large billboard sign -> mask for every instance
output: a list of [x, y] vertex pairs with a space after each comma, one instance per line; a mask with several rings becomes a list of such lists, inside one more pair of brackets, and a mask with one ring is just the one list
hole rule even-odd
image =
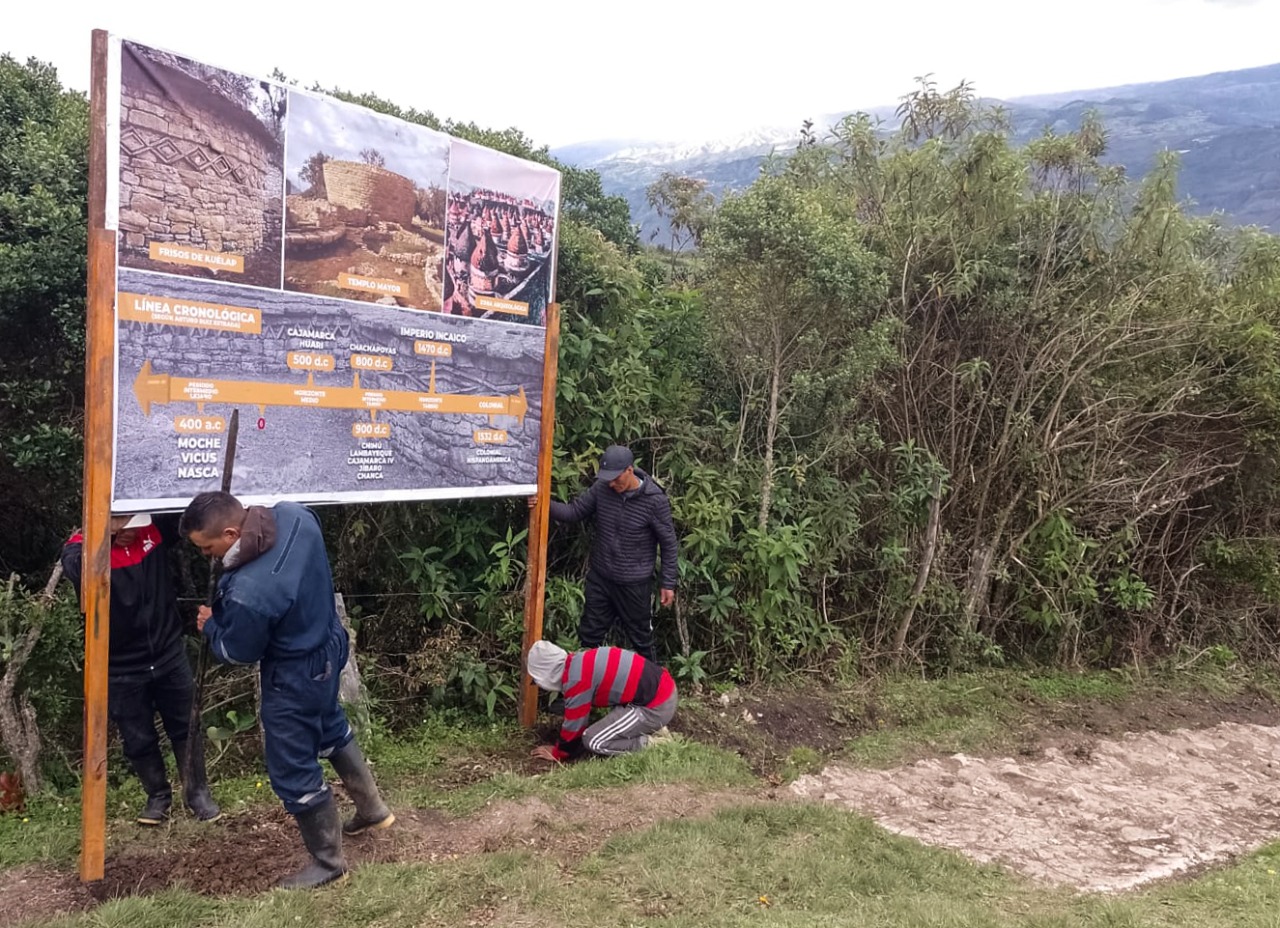
[[229, 413], [240, 410], [234, 491], [253, 503], [285, 498], [311, 503], [528, 494], [535, 493], [545, 347], [544, 320], [554, 292], [560, 176], [557, 171], [336, 99], [221, 69], [113, 36], [109, 44], [106, 223], [117, 232], [115, 426], [112, 509], [179, 508], [198, 492], [219, 487]]

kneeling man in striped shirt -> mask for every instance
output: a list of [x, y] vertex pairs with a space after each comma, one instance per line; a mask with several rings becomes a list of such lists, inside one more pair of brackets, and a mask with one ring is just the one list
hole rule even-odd
[[[541, 689], [564, 694], [564, 720], [557, 744], [536, 747], [531, 756], [547, 760], [562, 761], [578, 758], [587, 752], [602, 755], [617, 755], [645, 748], [651, 735], [666, 727], [677, 707], [677, 687], [666, 669], [634, 652], [614, 647], [601, 647], [570, 653], [546, 640], [533, 643], [527, 658], [527, 672]], [[601, 721], [588, 725], [592, 707], [611, 708]]]

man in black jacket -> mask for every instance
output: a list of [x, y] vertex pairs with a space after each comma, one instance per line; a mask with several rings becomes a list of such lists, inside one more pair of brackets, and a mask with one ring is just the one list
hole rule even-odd
[[[189, 718], [193, 696], [193, 676], [184, 647], [181, 624], [167, 554], [177, 539], [178, 515], [152, 517], [144, 514], [111, 517], [111, 572], [109, 630], [108, 715], [120, 731], [123, 751], [149, 796], [137, 823], [152, 826], [160, 825], [169, 815], [173, 796], [160, 748], [154, 716], [159, 712], [181, 770], [188, 736], [202, 737], [202, 732], [189, 733]], [[221, 812], [209, 793], [203, 762], [197, 764], [183, 790], [186, 805], [200, 821], [213, 821]], [[65, 575], [74, 584], [79, 599], [81, 587], [83, 536], [78, 529], [65, 544], [61, 559]]]
[[570, 503], [550, 502], [550, 518], [560, 522], [579, 522], [594, 517], [596, 530], [585, 587], [585, 606], [577, 635], [583, 650], [600, 647], [614, 624], [621, 624], [632, 645], [633, 650], [657, 664], [652, 622], [652, 581], [656, 558], [655, 546], [661, 549], [661, 605], [668, 608], [674, 601], [677, 578], [678, 543], [668, 497], [653, 478], [634, 466], [634, 457], [628, 448], [615, 444], [605, 450], [594, 485]]

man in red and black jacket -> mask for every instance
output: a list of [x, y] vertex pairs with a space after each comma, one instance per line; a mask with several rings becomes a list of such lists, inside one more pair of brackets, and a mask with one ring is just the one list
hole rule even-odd
[[[137, 819], [140, 825], [159, 825], [169, 816], [172, 793], [154, 719], [158, 711], [181, 769], [186, 750], [193, 693], [193, 677], [185, 649], [168, 554], [177, 539], [177, 515], [155, 517], [141, 514], [111, 517], [111, 569], [109, 631], [108, 715], [119, 729], [124, 753], [148, 794], [147, 804]], [[201, 753], [197, 752], [198, 764], [184, 788], [184, 802], [201, 822], [219, 818], [220, 810], [210, 795]], [[64, 546], [61, 559], [63, 570], [81, 596], [83, 535], [78, 529]]]
[[[570, 653], [548, 641], [538, 641], [530, 648], [526, 669], [539, 688], [564, 694], [564, 720], [557, 743], [534, 748], [533, 757], [557, 761], [575, 759], [587, 752], [602, 755], [618, 755], [647, 747], [651, 736], [663, 729], [675, 714], [678, 698], [675, 682], [666, 669], [634, 652], [614, 647], [601, 647]], [[601, 721], [588, 725], [592, 707], [611, 708]]]

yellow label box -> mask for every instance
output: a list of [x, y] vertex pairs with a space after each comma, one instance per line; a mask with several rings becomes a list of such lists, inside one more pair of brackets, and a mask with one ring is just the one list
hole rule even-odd
[[212, 416], [189, 415], [175, 417], [174, 424], [174, 430], [179, 433], [186, 434], [220, 434], [225, 431], [225, 420], [219, 416]]
[[476, 308], [481, 310], [498, 312], [523, 316], [529, 316], [529, 306], [528, 302], [515, 301], [492, 297], [478, 296], [475, 301]]
[[423, 356], [447, 358], [451, 357], [453, 348], [452, 344], [447, 342], [438, 342], [418, 340], [414, 342], [414, 350], [415, 354]]
[[177, 298], [121, 292], [117, 296], [117, 311], [120, 319], [150, 323], [205, 328], [248, 334], [261, 334], [261, 313], [259, 309], [199, 302]]
[[350, 358], [350, 364], [353, 369], [368, 371], [392, 371], [394, 359], [389, 356], [362, 354], [353, 354]]
[[408, 296], [407, 284], [394, 280], [358, 276], [347, 273], [339, 273], [338, 278], [338, 286], [345, 289], [374, 293], [390, 296]]
[[244, 273], [244, 255], [210, 251], [172, 243], [151, 242], [149, 246], [150, 259], [162, 262], [209, 268], [232, 273]]
[[335, 370], [335, 359], [333, 355], [304, 351], [290, 351], [287, 357], [287, 366], [293, 370], [303, 370], [328, 372]]
[[391, 427], [389, 423], [381, 422], [356, 422], [352, 428], [352, 436], [358, 438], [367, 438], [382, 439], [389, 438], [391, 433]]

